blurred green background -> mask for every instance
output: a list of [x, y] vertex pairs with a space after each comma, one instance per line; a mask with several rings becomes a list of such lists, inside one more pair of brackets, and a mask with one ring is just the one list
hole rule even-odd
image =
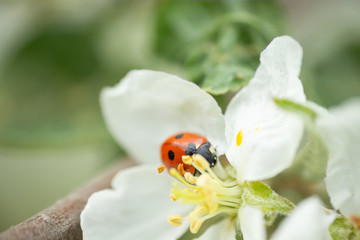
[[[360, 2], [356, 1], [226, 1], [144, 1], [56, 0], [46, 1], [36, 0], [22, 1], [11, 0], [0, 2], [0, 232], [20, 222], [52, 204], [89, 180], [112, 162], [125, 155], [109, 134], [103, 121], [98, 101], [99, 92], [102, 87], [116, 84], [129, 70], [142, 68], [160, 70], [179, 75], [195, 82], [216, 96], [221, 103], [224, 98], [220, 95], [229, 90], [235, 91], [250, 78], [258, 63], [258, 54], [273, 37], [284, 34], [291, 35], [300, 42], [304, 49], [303, 67], [301, 76], [308, 98], [328, 107], [336, 104], [349, 97], [360, 95]], [[240, 67], [245, 75], [238, 79], [230, 74]]]

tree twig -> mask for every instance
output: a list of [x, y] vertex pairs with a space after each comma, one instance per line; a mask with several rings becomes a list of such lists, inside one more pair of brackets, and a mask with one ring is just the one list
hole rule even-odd
[[62, 239], [75, 240], [82, 239], [82, 232], [80, 226], [80, 214], [84, 207], [90, 195], [95, 192], [110, 187], [111, 180], [118, 171], [129, 167], [136, 164], [130, 160], [125, 160], [118, 163], [83, 187], [75, 191], [64, 199], [60, 200], [50, 207], [21, 223], [12, 227], [0, 234], [0, 240], [29, 240], [33, 239], [42, 240], [49, 240]]

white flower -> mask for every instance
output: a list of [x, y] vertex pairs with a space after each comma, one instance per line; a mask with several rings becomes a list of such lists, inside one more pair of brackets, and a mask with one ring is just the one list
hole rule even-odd
[[[284, 220], [273, 234], [270, 240], [289, 240], [287, 239], [295, 240], [330, 240], [332, 239], [329, 232], [329, 227], [335, 218], [335, 214], [326, 214], [321, 208], [321, 202], [317, 197], [312, 197], [302, 201], [294, 211]], [[248, 219], [246, 229], [242, 224], [241, 228], [245, 239], [258, 240], [266, 240], [266, 233], [264, 225], [264, 219], [262, 214], [259, 210], [249, 207], [244, 207], [239, 213], [244, 219]]]
[[360, 190], [359, 186], [360, 180], [360, 98], [354, 98], [336, 107], [330, 109], [329, 114], [320, 117], [317, 123], [322, 134], [325, 143], [329, 151], [329, 157], [327, 171], [327, 175], [325, 179], [327, 190], [330, 196], [331, 203], [335, 208], [340, 210], [343, 215], [348, 218], [356, 217], [360, 218]]
[[[156, 166], [148, 164], [160, 164], [160, 147], [163, 141], [170, 136], [179, 132], [192, 132], [205, 136], [217, 150], [218, 155], [224, 154], [237, 172], [237, 181], [235, 185], [222, 182], [211, 171], [198, 177], [196, 184], [204, 194], [202, 201], [189, 216], [192, 228], [195, 232], [204, 220], [218, 213], [225, 212], [232, 216], [236, 216], [240, 207], [233, 203], [224, 206], [219, 199], [208, 198], [214, 191], [222, 193], [227, 203], [232, 194], [239, 198], [240, 185], [245, 181], [263, 180], [275, 176], [291, 164], [302, 136], [303, 128], [302, 120], [277, 108], [271, 98], [287, 98], [299, 103], [305, 103], [305, 97], [301, 83], [298, 78], [301, 64], [302, 50], [298, 43], [287, 35], [273, 40], [260, 56], [261, 63], [252, 79], [231, 101], [224, 116], [213, 98], [194, 84], [165, 73], [146, 70], [132, 71], [116, 87], [106, 89], [102, 92], [101, 101], [105, 119], [113, 135], [132, 157], [144, 165], [121, 172], [115, 177], [112, 184], [113, 190], [105, 190], [92, 195], [81, 216], [81, 223], [85, 239], [173, 239], [186, 230], [185, 224], [175, 229], [167, 225], [167, 217], [172, 214], [186, 215], [190, 210], [189, 206], [171, 202], [169, 196], [172, 181], [165, 176], [156, 174]], [[234, 220], [228, 219], [208, 229], [220, 228]], [[180, 197], [190, 200], [188, 196], [182, 193], [183, 188], [174, 187]], [[170, 221], [175, 225], [180, 225], [181, 217], [175, 215]], [[195, 164], [201, 164], [201, 159], [194, 159]], [[176, 176], [176, 170], [171, 173], [181, 181], [181, 176]], [[244, 222], [239, 213], [240, 223]], [[229, 239], [233, 239], [234, 235], [229, 235]]]

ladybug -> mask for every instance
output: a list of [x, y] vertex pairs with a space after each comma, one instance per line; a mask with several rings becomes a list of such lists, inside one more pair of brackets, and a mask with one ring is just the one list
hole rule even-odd
[[216, 163], [217, 159], [216, 152], [215, 150], [205, 137], [196, 134], [190, 133], [179, 133], [172, 136], [165, 140], [161, 147], [161, 157], [164, 164], [169, 171], [172, 168], [178, 169], [179, 164], [183, 164], [184, 171], [189, 172], [193, 175], [197, 175], [197, 170], [191, 165], [184, 164], [181, 157], [186, 155], [191, 156], [194, 154], [199, 154], [203, 156], [209, 163], [210, 167], [214, 167]]

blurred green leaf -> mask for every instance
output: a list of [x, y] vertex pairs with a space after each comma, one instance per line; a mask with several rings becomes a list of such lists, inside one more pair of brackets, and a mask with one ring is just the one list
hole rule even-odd
[[258, 59], [261, 51], [271, 39], [273, 35], [276, 31], [274, 30], [255, 16], [248, 13], [233, 13], [222, 16], [215, 20], [198, 40], [194, 44], [190, 51], [186, 67], [190, 75], [190, 79], [198, 84], [201, 88], [210, 93], [216, 95], [223, 94], [230, 91], [237, 91], [245, 85], [252, 77], [258, 64]]
[[[155, 47], [156, 51], [169, 60], [185, 66], [189, 79], [197, 84], [203, 89], [214, 95], [223, 94], [230, 91], [237, 91], [245, 85], [252, 77], [259, 62], [259, 57], [261, 50], [272, 40], [270, 39], [280, 34], [279, 25], [275, 27], [262, 17], [261, 13], [265, 11], [262, 5], [254, 4], [249, 4], [242, 2], [235, 2], [227, 3], [223, 2], [215, 4], [192, 2], [191, 4], [179, 3], [169, 5], [167, 4], [162, 5], [160, 14], [158, 20], [157, 37], [155, 43]], [[267, 6], [276, 10], [279, 7], [274, 3], [271, 3]], [[281, 14], [272, 17], [277, 19], [281, 18]], [[256, 14], [249, 13], [251, 8]]]
[[253, 75], [254, 71], [250, 67], [244, 66], [234, 66], [222, 64], [216, 66], [212, 69], [208, 71], [204, 80], [201, 85], [202, 89], [212, 94], [218, 95], [223, 94], [230, 91], [236, 91], [240, 88], [246, 85]]
[[329, 229], [331, 236], [333, 240], [341, 240], [346, 239], [348, 240], [355, 239], [355, 229], [353, 223], [352, 224], [349, 220], [342, 216], [338, 215], [336, 219], [334, 221], [330, 226]]

